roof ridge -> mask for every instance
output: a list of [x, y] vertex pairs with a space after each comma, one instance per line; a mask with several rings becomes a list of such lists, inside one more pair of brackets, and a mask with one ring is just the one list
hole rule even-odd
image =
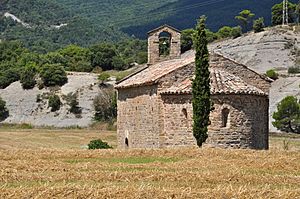
[[171, 29], [177, 32], [181, 33], [181, 31], [167, 24], [164, 24], [154, 29], [149, 31], [147, 34], [150, 34], [158, 30], [166, 27]]
[[226, 56], [225, 55], [215, 51], [212, 51], [212, 53], [222, 57], [234, 63], [242, 66], [258, 75], [263, 79], [269, 82], [272, 82], [275, 81], [265, 75], [263, 75], [254, 70], [250, 68], [244, 64], [240, 63], [233, 59]]

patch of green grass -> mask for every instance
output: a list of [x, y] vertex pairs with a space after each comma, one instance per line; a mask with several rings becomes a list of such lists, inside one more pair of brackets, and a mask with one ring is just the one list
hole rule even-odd
[[99, 79], [103, 81], [105, 81], [109, 78], [111, 77], [115, 77], [117, 81], [118, 81], [124, 78], [134, 72], [130, 69], [129, 69], [124, 71], [120, 71], [112, 70], [103, 72], [99, 75]]

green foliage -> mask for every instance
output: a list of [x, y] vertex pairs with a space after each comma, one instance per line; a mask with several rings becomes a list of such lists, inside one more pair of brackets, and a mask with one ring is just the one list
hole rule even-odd
[[0, 42], [0, 89], [6, 88], [8, 86], [12, 83], [19, 80], [20, 78], [20, 69], [22, 66], [22, 62], [19, 61], [22, 60], [22, 57], [27, 51], [22, 45], [20, 42], [14, 41], [9, 42], [5, 41], [4, 42]]
[[19, 69], [13, 66], [9, 65], [8, 64], [5, 68], [0, 71], [0, 89], [6, 88], [8, 86], [12, 83], [19, 80], [20, 78], [20, 73]]
[[93, 102], [95, 113], [94, 119], [97, 121], [111, 121], [116, 118], [117, 114], [117, 101], [116, 96], [117, 96], [115, 92], [111, 90], [106, 90], [106, 91], [96, 97]]
[[242, 35], [242, 30], [240, 26], [235, 27], [223, 26], [223, 27], [219, 29], [219, 30], [216, 34], [218, 38], [222, 39], [227, 38], [236, 38]]
[[123, 58], [119, 56], [114, 56], [112, 59], [112, 64], [114, 68], [114, 69], [119, 70], [123, 70], [127, 69], [127, 65], [128, 66]]
[[[282, 15], [283, 11], [283, 4], [282, 2], [278, 4], [275, 4], [272, 8], [272, 25], [281, 25], [283, 21]], [[296, 22], [297, 18], [296, 20], [297, 14], [295, 12], [297, 5], [293, 3], [289, 2], [288, 5], [288, 13], [289, 23], [293, 23]]]
[[[38, 0], [21, 0], [23, 1], [10, 0], [3, 3], [1, 1], [1, 11], [13, 13], [19, 18], [29, 24], [30, 27], [25, 27], [9, 18], [4, 17], [1, 14], [0, 21], [0, 29], [2, 29], [0, 39], [13, 40], [21, 40], [27, 47], [36, 52], [43, 53], [55, 50], [63, 46], [71, 44], [76, 44], [84, 46], [87, 46], [97, 42], [107, 40], [114, 41], [126, 38], [127, 36], [117, 29], [108, 26], [104, 27], [98, 23], [94, 23], [77, 12], [74, 12], [74, 9], [69, 9], [56, 1]], [[53, 27], [62, 24], [66, 25], [59, 28]]]
[[288, 96], [282, 100], [278, 105], [277, 108], [277, 112], [274, 112], [273, 117], [274, 120], [273, 125], [278, 129], [285, 132], [300, 133], [300, 105], [298, 102], [297, 98], [292, 96]]
[[277, 72], [273, 69], [269, 69], [271, 70], [266, 71], [266, 75], [270, 78], [274, 80], [277, 80], [279, 76]]
[[80, 106], [79, 108], [78, 95], [77, 93], [69, 93], [66, 97], [67, 104], [68, 104], [70, 108], [69, 109], [70, 112], [76, 115], [77, 118], [80, 118], [81, 117], [82, 109]]
[[192, 49], [193, 43], [193, 35], [195, 31], [193, 30], [195, 29], [186, 29], [181, 32], [181, 52], [183, 53], [191, 49]]
[[289, 67], [288, 69], [288, 73], [291, 74], [296, 74], [300, 73], [300, 66], [295, 66], [293, 67]]
[[98, 79], [101, 81], [107, 81], [110, 77], [110, 75], [108, 73], [104, 72], [102, 73], [98, 76]]
[[20, 81], [22, 85], [23, 89], [30, 89], [34, 88], [34, 87], [36, 83], [35, 77], [37, 73], [37, 67], [35, 63], [30, 63], [26, 65], [24, 69], [21, 73]]
[[295, 23], [296, 21], [299, 26], [300, 18], [300, 2], [299, 0], [297, 4], [296, 2], [295, 14], [294, 12], [295, 18]]
[[67, 83], [68, 79], [65, 71], [62, 65], [58, 64], [47, 64], [43, 65], [40, 71], [40, 75], [43, 81], [44, 85], [48, 87], [55, 86], [61, 86]]
[[262, 18], [260, 18], [256, 20], [254, 20], [253, 27], [254, 32], [256, 33], [264, 31], [264, 26], [265, 28], [264, 22], [264, 18], [260, 17]]
[[220, 38], [226, 38], [231, 37], [232, 33], [232, 28], [228, 26], [223, 26], [222, 29], [221, 27], [217, 33]]
[[218, 39], [218, 34], [213, 32], [208, 29], [206, 29], [206, 34], [208, 43], [210, 43]]
[[0, 97], [0, 121], [2, 121], [6, 119], [9, 115], [9, 112], [6, 106], [6, 102]]
[[88, 149], [92, 150], [99, 149], [111, 149], [113, 148], [109, 145], [107, 144], [109, 143], [104, 142], [100, 139], [96, 140], [89, 141], [91, 142], [88, 144]]
[[212, 103], [210, 97], [210, 83], [209, 60], [209, 54], [207, 46], [206, 31], [205, 23], [206, 19], [203, 15], [198, 22], [196, 28], [196, 32], [194, 36], [194, 47], [196, 52], [195, 65], [195, 79], [193, 80], [192, 87], [193, 101], [192, 99], [193, 109], [193, 121], [194, 119], [193, 132], [195, 138], [196, 138], [198, 146], [202, 146], [208, 137], [207, 133], [208, 131], [208, 126], [210, 122], [209, 117], [210, 112]]
[[62, 105], [60, 98], [58, 95], [51, 95], [48, 100], [48, 107], [51, 108], [51, 112], [54, 112], [60, 110], [61, 105]]
[[99, 44], [91, 46], [90, 49], [92, 53], [91, 59], [91, 63], [93, 67], [100, 67], [104, 70], [109, 70], [113, 69], [113, 57], [116, 56], [117, 56], [116, 49], [114, 45], [107, 43], [101, 43], [103, 44]]
[[255, 16], [255, 14], [251, 12], [252, 11], [246, 9], [246, 10], [241, 11], [238, 16], [235, 17], [235, 19], [239, 21], [239, 22], [243, 28], [244, 31], [247, 31], [249, 28], [249, 24], [251, 23], [251, 19]]
[[[87, 48], [83, 48], [76, 45], [70, 45], [61, 49], [57, 52], [61, 57], [57, 63], [62, 64], [67, 71], [89, 72], [93, 69], [90, 62], [91, 57], [91, 53], [89, 49]], [[56, 55], [55, 57], [59, 58], [60, 57]], [[56, 62], [51, 62], [54, 63]]]
[[242, 34], [242, 30], [241, 26], [235, 26], [237, 27], [233, 27], [231, 33], [231, 37], [233, 38], [237, 38], [241, 36]]

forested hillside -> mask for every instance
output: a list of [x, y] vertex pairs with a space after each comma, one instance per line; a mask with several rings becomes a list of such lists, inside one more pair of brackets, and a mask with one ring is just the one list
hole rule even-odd
[[[91, 22], [88, 18], [81, 16], [74, 11], [69, 9], [53, 0], [52, 1], [44, 0], [5, 0], [0, 3], [0, 39], [11, 40], [21, 40], [26, 46], [35, 51], [41, 53], [55, 50], [63, 46], [70, 44], [75, 44], [83, 46], [88, 46], [103, 41], [115, 41], [126, 37], [125, 34], [120, 31], [116, 30], [112, 27], [104, 27]], [[5, 17], [4, 13], [9, 13], [17, 17], [29, 26], [26, 27], [15, 21], [10, 17]]]
[[[179, 29], [186, 29], [195, 26], [197, 20], [202, 14], [207, 16], [207, 27], [213, 31], [217, 31], [220, 27], [225, 26], [234, 26], [238, 25], [237, 21], [235, 20], [235, 16], [241, 11], [245, 9], [249, 9], [256, 15], [255, 18], [264, 17], [266, 26], [271, 24], [271, 10], [272, 6], [278, 3], [282, 2], [282, 0], [253, 0], [249, 1], [245, 0], [178, 0], [173, 2], [147, 13], [148, 17], [161, 15], [162, 12], [164, 15], [168, 15], [167, 17], [163, 17], [159, 20], [153, 20], [152, 22], [140, 25], [133, 25], [133, 23], [124, 26], [123, 31], [129, 34], [133, 34], [139, 37], [145, 37], [145, 32], [154, 28], [160, 24], [166, 23], [174, 26]], [[296, 4], [297, 0], [293, 0], [289, 2], [295, 2]]]
[[[266, 26], [271, 23], [271, 8], [274, 4], [282, 2], [279, 0], [254, 0], [250, 1], [240, 0], [167, 0], [163, 1], [159, 0], [148, 1], [144, 0], [40, 0], [1, 0], [0, 5], [0, 39], [13, 40], [21, 40], [26, 46], [35, 51], [40, 52], [48, 52], [69, 44], [76, 44], [82, 46], [88, 46], [92, 44], [104, 41], [117, 41], [133, 35], [136, 37], [145, 39], [147, 31], [160, 25], [166, 23], [174, 26], [179, 29], [184, 29], [193, 27], [197, 18], [202, 15], [206, 15], [209, 29], [216, 31], [221, 27], [226, 25], [231, 26], [236, 26], [237, 22], [234, 18], [242, 9], [249, 9], [256, 14], [255, 18], [264, 17]], [[15, 21], [11, 17], [3, 16], [7, 12], [14, 15], [28, 25], [27, 27]]]
[[[88, 18], [97, 24], [100, 24], [104, 26], [113, 26], [119, 28], [130, 35], [134, 35], [140, 38], [145, 38], [148, 31], [162, 24], [166, 23], [174, 26], [180, 29], [184, 29], [194, 27], [197, 18], [202, 15], [206, 15], [208, 18], [207, 22], [210, 29], [216, 31], [221, 27], [225, 25], [236, 26], [237, 22], [234, 17], [243, 9], [249, 9], [256, 14], [256, 18], [264, 16], [266, 25], [271, 25], [271, 9], [273, 5], [282, 2], [282, 0], [254, 0], [250, 1], [240, 0], [167, 0], [163, 1], [157, 0], [150, 1], [142, 0], [106, 0], [102, 1], [96, 0], [88, 0], [84, 1], [78, 0], [56, 0], [67, 7], [71, 10], [73, 10]], [[293, 0], [289, 2], [297, 2], [297, 0]]]

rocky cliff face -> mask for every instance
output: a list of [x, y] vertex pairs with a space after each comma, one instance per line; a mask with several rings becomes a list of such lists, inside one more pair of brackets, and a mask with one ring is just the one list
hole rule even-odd
[[[44, 89], [40, 90], [36, 87], [31, 90], [23, 90], [20, 82], [15, 82], [5, 89], [0, 90], [0, 96], [6, 101], [10, 114], [10, 116], [3, 122], [8, 123], [29, 123], [36, 126], [49, 126], [62, 127], [75, 126], [86, 127], [92, 123], [94, 114], [93, 101], [96, 96], [102, 93], [102, 89], [98, 85], [97, 75], [85, 73], [73, 73], [68, 75], [68, 83], [60, 88]], [[70, 93], [76, 94], [79, 103], [79, 107], [83, 110], [81, 115], [75, 115], [69, 111], [69, 106], [67, 103], [66, 96]], [[60, 110], [56, 112], [51, 112], [50, 108], [48, 108], [48, 101], [47, 97], [51, 94], [59, 95], [63, 105]]]
[[263, 73], [270, 69], [276, 69], [280, 71], [285, 70], [289, 67], [294, 66], [296, 59], [296, 55], [300, 48], [300, 34], [295, 32], [291, 29], [283, 29], [279, 27], [275, 28], [270, 28], [263, 32], [257, 33], [250, 33], [241, 37], [235, 39], [231, 39], [215, 43], [210, 46], [211, 49], [235, 60], [250, 67], [256, 71]]

